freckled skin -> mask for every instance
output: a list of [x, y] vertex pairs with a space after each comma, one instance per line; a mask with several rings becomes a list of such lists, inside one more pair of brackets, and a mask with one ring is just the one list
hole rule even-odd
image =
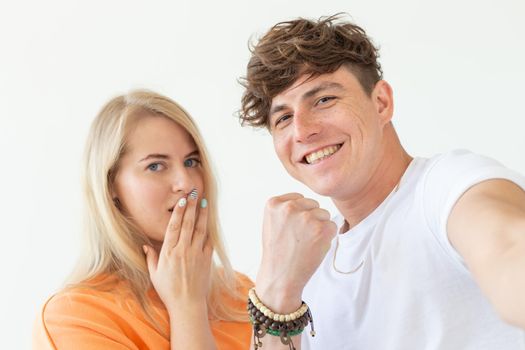
[[[326, 74], [306, 81], [306, 76], [298, 79], [296, 83], [273, 99], [272, 106], [286, 106], [278, 112], [272, 115], [270, 120], [275, 151], [288, 172], [296, 179], [305, 184], [317, 193], [334, 198], [341, 195], [341, 191], [351, 183], [355, 187], [364, 187], [372, 174], [380, 171], [380, 164], [385, 152], [384, 131], [385, 126], [390, 124], [392, 113], [382, 109], [380, 96], [382, 86], [376, 87], [370, 98], [363, 90], [355, 76], [343, 67], [331, 74]], [[343, 145], [335, 154], [318, 164], [308, 165], [303, 162], [303, 158], [306, 154], [324, 147], [339, 144]], [[320, 90], [311, 96], [304, 98], [311, 90]], [[324, 84], [328, 88], [317, 89]], [[330, 158], [337, 160], [328, 164]], [[326, 166], [321, 165], [326, 162]]]

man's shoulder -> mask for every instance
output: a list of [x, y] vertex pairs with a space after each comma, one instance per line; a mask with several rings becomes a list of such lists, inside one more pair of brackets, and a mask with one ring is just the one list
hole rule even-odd
[[465, 166], [472, 165], [493, 165], [502, 166], [499, 162], [494, 159], [484, 155], [476, 153], [466, 149], [454, 149], [446, 152], [437, 154], [428, 159], [428, 163], [434, 165], [444, 165], [451, 166], [456, 165], [460, 166], [461, 165]]
[[463, 177], [467, 174], [490, 169], [506, 169], [503, 165], [495, 159], [464, 149], [455, 149], [443, 153], [437, 154], [429, 158], [422, 158], [424, 161], [424, 166], [421, 166], [421, 170], [418, 174], [421, 179], [429, 180], [428, 179], [441, 181], [447, 179], [458, 179]]

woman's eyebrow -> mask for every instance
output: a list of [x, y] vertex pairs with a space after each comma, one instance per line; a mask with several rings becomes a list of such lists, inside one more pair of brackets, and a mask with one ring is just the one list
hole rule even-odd
[[155, 154], [150, 154], [147, 156], [139, 160], [139, 162], [141, 162], [153, 159], [167, 159], [171, 158], [167, 155], [165, 154], [153, 153]]
[[195, 150], [187, 154], [184, 158], [187, 158], [191, 156], [199, 155], [200, 153], [198, 149]]
[[[147, 161], [153, 159], [168, 159], [172, 158], [168, 155], [167, 154], [153, 153], [154, 154], [150, 154], [143, 158], [138, 161], [140, 162]], [[199, 155], [200, 151], [196, 149], [196, 150], [191, 151], [191, 152], [184, 156], [184, 158], [188, 158], [189, 157]]]

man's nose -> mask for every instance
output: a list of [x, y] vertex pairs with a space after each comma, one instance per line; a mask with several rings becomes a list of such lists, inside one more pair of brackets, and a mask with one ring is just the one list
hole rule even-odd
[[302, 143], [306, 143], [312, 140], [314, 136], [320, 133], [321, 127], [319, 121], [315, 116], [310, 113], [306, 112], [297, 111], [294, 116], [293, 124], [294, 128], [294, 138], [296, 142]]

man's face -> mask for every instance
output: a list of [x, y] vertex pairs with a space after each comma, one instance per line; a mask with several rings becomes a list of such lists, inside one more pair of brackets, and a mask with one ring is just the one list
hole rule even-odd
[[383, 139], [383, 130], [392, 117], [392, 94], [389, 85], [383, 81], [378, 82], [370, 97], [365, 93], [356, 77], [344, 66], [333, 73], [321, 75], [308, 81], [309, 76], [303, 75], [289, 88], [273, 98], [270, 113], [270, 127], [276, 152], [280, 160], [290, 175], [321, 195], [343, 200], [345, 195], [350, 195], [365, 188], [385, 155], [385, 143]]

